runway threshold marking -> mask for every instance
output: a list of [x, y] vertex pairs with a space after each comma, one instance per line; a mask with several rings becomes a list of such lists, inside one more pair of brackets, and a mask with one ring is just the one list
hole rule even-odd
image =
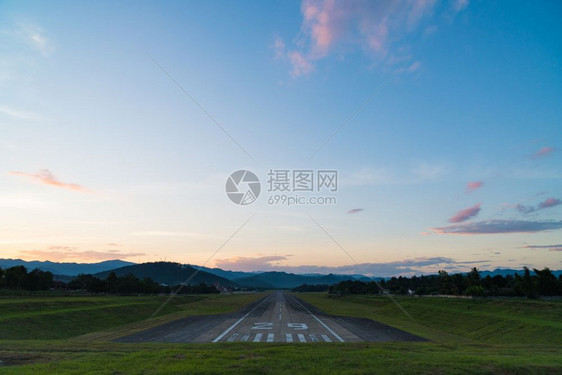
[[260, 342], [263, 334], [262, 333], [258, 333], [254, 338], [253, 342]]
[[268, 334], [267, 337], [266, 342], [273, 342], [274, 340], [274, 334], [272, 333]]
[[220, 335], [211, 342], [215, 343], [220, 340], [234, 328], [248, 316], [259, 306], [262, 304], [272, 296], [270, 295], [263, 300], [257, 305], [253, 308], [245, 315], [237, 321], [226, 330]]
[[286, 333], [286, 342], [293, 342], [293, 335], [289, 333]]
[[298, 338], [301, 343], [307, 342], [306, 341], [304, 334], [298, 334]]
[[332, 342], [332, 341], [329, 337], [329, 336], [324, 334], [323, 336], [322, 334], [322, 338], [323, 338], [325, 342]]
[[295, 298], [292, 296], [290, 297], [297, 303], [305, 310], [315, 319], [325, 328], [337, 339], [341, 342], [345, 342], [345, 340], [343, 339], [338, 335], [329, 327], [321, 320], [315, 315], [311, 312], [304, 306]]

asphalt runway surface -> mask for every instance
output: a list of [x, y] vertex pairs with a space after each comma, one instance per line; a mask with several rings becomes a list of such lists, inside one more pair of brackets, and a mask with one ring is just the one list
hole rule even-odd
[[420, 337], [369, 319], [335, 316], [326, 314], [296, 297], [281, 291], [277, 291], [247, 306], [238, 312], [227, 314], [188, 317], [114, 340], [118, 342], [164, 342], [187, 343], [222, 342], [253, 342], [270, 343], [274, 342], [293, 343], [338, 342], [379, 342], [402, 341], [427, 341]]

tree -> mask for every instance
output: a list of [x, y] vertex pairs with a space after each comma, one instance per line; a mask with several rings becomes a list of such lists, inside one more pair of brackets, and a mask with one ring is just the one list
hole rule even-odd
[[525, 266], [524, 269], [524, 273], [523, 278], [517, 274], [515, 276], [515, 288], [518, 294], [526, 296], [528, 298], [537, 298], [538, 292], [536, 282], [536, 277], [531, 275], [529, 268]]
[[6, 269], [5, 274], [5, 282], [7, 287], [11, 289], [22, 289], [24, 284], [24, 280], [27, 274], [27, 270], [25, 266], [16, 266]]
[[22, 285], [23, 289], [31, 291], [42, 290], [46, 290], [50, 288], [52, 284], [53, 278], [53, 274], [47, 271], [47, 272], [40, 270], [36, 268], [32, 271], [26, 274], [23, 281]]
[[447, 295], [454, 294], [453, 291], [453, 285], [451, 277], [448, 274], [445, 270], [440, 270], [439, 272], [438, 270], [439, 282], [439, 293], [442, 294]]
[[481, 284], [480, 281], [480, 277], [479, 270], [475, 267], [473, 267], [469, 273], [468, 272], [467, 279], [469, 287], [482, 285]]
[[557, 291], [557, 280], [555, 275], [551, 271], [547, 266], [543, 270], [533, 269], [533, 270], [537, 276], [537, 285], [538, 293], [542, 296], [549, 296], [556, 295]]
[[110, 274], [106, 277], [105, 281], [107, 288], [108, 292], [111, 293], [116, 293], [117, 291], [118, 283], [118, 279], [115, 272], [113, 271], [109, 273]]

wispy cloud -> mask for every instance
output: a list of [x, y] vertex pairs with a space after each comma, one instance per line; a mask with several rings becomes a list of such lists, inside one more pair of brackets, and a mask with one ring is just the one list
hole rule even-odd
[[482, 205], [479, 203], [473, 206], [462, 210], [458, 212], [452, 217], [448, 220], [451, 223], [460, 223], [465, 221], [478, 215], [481, 210], [480, 206]]
[[[412, 0], [404, 1], [382, 0], [375, 1], [365, 0], [349, 0], [345, 1], [327, 0], [303, 0], [301, 4], [301, 12], [303, 19], [300, 35], [296, 38], [295, 47], [287, 49], [285, 43], [281, 38], [277, 38], [275, 52], [277, 57], [285, 56], [292, 67], [291, 73], [294, 77], [308, 74], [315, 70], [316, 62], [332, 54], [342, 55], [356, 49], [361, 50], [372, 59], [392, 61], [405, 60], [404, 56], [397, 57], [396, 53], [399, 49], [392, 46], [403, 43], [403, 39], [408, 35], [417, 32], [423, 20], [434, 16], [436, 0]], [[458, 12], [467, 7], [468, 1], [453, 1], [452, 6], [453, 12]], [[405, 70], [412, 72], [420, 68], [420, 62], [416, 61]]]
[[355, 208], [348, 210], [347, 213], [350, 214], [355, 214], [360, 212], [364, 210], [363, 208]]
[[531, 156], [534, 158], [540, 158], [548, 155], [554, 152], [556, 150], [552, 147], [543, 147]]
[[303, 54], [297, 51], [292, 51], [288, 53], [289, 60], [292, 66], [291, 76], [296, 77], [310, 73], [315, 70], [314, 64], [308, 59], [303, 56]]
[[481, 188], [485, 184], [481, 181], [474, 181], [472, 182], [468, 182], [466, 185], [465, 191], [468, 193], [470, 193]]
[[281, 264], [282, 261], [288, 260], [288, 256], [279, 256], [244, 257], [237, 257], [229, 259], [216, 260], [215, 266], [225, 269], [240, 271], [280, 271], [301, 274], [319, 273], [324, 274], [332, 273], [339, 274], [363, 274], [367, 276], [377, 276], [382, 277], [400, 275], [408, 275], [435, 272], [440, 269], [461, 269], [463, 268], [468, 269], [474, 265], [483, 264], [489, 260], [480, 260], [464, 262], [445, 257], [440, 257], [418, 258], [387, 262], [375, 263], [365, 263], [349, 265], [337, 266], [303, 265], [294, 266]]
[[2, 114], [16, 119], [23, 120], [37, 121], [40, 120], [40, 117], [30, 112], [11, 108], [4, 106], [0, 106], [0, 114]]
[[90, 192], [90, 190], [80, 185], [72, 183], [68, 183], [59, 181], [49, 170], [43, 169], [36, 173], [29, 173], [21, 172], [17, 171], [9, 172], [10, 175], [26, 177], [30, 179], [34, 182], [42, 184], [71, 190], [75, 191]]
[[28, 45], [45, 56], [47, 57], [53, 54], [55, 50], [54, 46], [52, 42], [47, 36], [44, 30], [39, 26], [35, 24], [29, 23], [21, 23], [18, 29], [18, 33]]
[[562, 251], [562, 244], [555, 244], [553, 245], [528, 245], [522, 246], [522, 248], [533, 249], [547, 249], [550, 251]]
[[544, 201], [539, 203], [536, 207], [534, 206], [518, 204], [515, 207], [518, 211], [524, 214], [532, 213], [533, 212], [544, 209], [549, 208], [551, 208], [562, 204], [562, 201], [559, 199], [551, 197], [552, 198], [548, 198]]
[[546, 200], [540, 203], [539, 202], [538, 209], [543, 209], [557, 206], [561, 204], [562, 204], [562, 202], [560, 199], [554, 198], [547, 198]]
[[562, 229], [562, 221], [534, 221], [512, 220], [489, 220], [480, 222], [468, 223], [432, 228], [433, 233], [442, 234], [473, 235], [482, 234], [516, 233], [530, 233]]

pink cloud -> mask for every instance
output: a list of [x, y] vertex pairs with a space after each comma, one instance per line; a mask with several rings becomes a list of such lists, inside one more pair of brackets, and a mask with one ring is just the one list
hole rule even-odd
[[306, 75], [314, 71], [315, 67], [313, 63], [299, 52], [295, 51], [290, 51], [288, 55], [290, 62], [293, 68], [291, 72], [291, 76], [296, 77], [303, 75]]
[[364, 210], [363, 208], [353, 208], [355, 209], [351, 209], [346, 212], [349, 214], [355, 214], [360, 212]]
[[10, 175], [28, 177], [33, 181], [42, 184], [62, 188], [77, 191], [82, 191], [86, 192], [90, 190], [78, 184], [71, 183], [67, 183], [57, 180], [55, 176], [47, 169], [44, 169], [34, 174], [16, 171], [12, 172], [9, 172]]
[[481, 181], [475, 181], [473, 182], [468, 182], [466, 185], [466, 192], [469, 193], [474, 191], [482, 187], [485, 184]]
[[478, 204], [460, 211], [458, 212], [452, 217], [448, 220], [451, 223], [460, 223], [465, 221], [473, 217], [477, 216], [481, 210], [480, 206], [482, 205], [479, 202]]
[[534, 154], [533, 155], [534, 158], [538, 158], [543, 157], [550, 154], [556, 150], [552, 147], [543, 147]]
[[562, 204], [562, 201], [559, 199], [553, 198], [549, 198], [544, 201], [540, 203], [539, 202], [538, 209], [543, 209], [553, 207]]
[[[406, 34], [414, 32], [419, 25], [421, 20], [432, 15], [436, 0], [392, 1], [350, 0], [345, 1], [327, 0], [303, 0], [301, 7], [303, 22], [301, 26], [302, 32], [296, 43], [296, 48], [286, 53], [289, 61], [293, 67], [291, 75], [296, 76], [308, 74], [314, 70], [314, 62], [323, 58], [334, 52], [347, 52], [354, 48], [358, 48], [364, 51], [373, 58], [382, 59], [390, 56], [389, 51], [391, 44], [400, 40]], [[420, 62], [415, 62], [409, 71], [412, 72], [419, 68]]]
[[552, 198], [548, 198], [544, 201], [539, 203], [536, 207], [527, 205], [517, 204], [515, 207], [518, 211], [524, 214], [535, 212], [539, 210], [540, 210], [557, 206], [561, 204], [562, 204], [562, 201], [559, 199], [551, 197]]

